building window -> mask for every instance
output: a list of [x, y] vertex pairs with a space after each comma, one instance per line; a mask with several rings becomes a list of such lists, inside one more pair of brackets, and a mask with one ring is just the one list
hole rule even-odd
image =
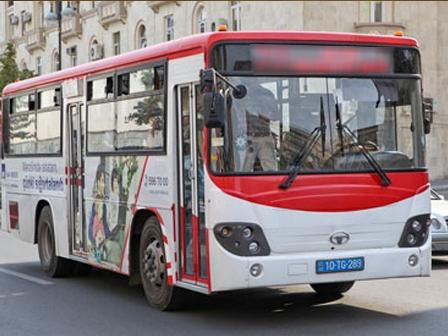
[[114, 33], [113, 34], [113, 54], [115, 55], [119, 55], [120, 53], [120, 32], [116, 32]]
[[97, 60], [103, 58], [103, 45], [99, 43], [98, 42], [96, 39], [93, 39], [90, 44], [90, 49], [89, 60], [94, 61], [92, 60]]
[[384, 22], [385, 20], [384, 5], [384, 1], [371, 1], [370, 4], [370, 18], [371, 22], [375, 23]]
[[38, 76], [42, 74], [42, 59], [39, 55], [37, 58], [36, 56], [36, 73]]
[[24, 36], [26, 31], [26, 25], [25, 18], [26, 12], [27, 11], [23, 10], [21, 12], [20, 18], [21, 16], [21, 36]]
[[145, 28], [145, 25], [141, 24], [138, 28], [137, 33], [137, 44], [136, 42], [137, 48], [143, 48], [147, 47], [146, 26]]
[[166, 40], [169, 41], [174, 39], [174, 20], [173, 15], [169, 15], [165, 17], [165, 32]]
[[241, 5], [240, 1], [231, 1], [231, 17], [232, 27], [231, 27], [233, 31], [240, 31], [241, 29]]
[[45, 20], [45, 16], [44, 5], [43, 1], [39, 1], [38, 4], [38, 11], [39, 23], [39, 27], [43, 27]]
[[196, 19], [196, 27], [195, 32], [198, 33], [203, 33], [206, 31], [207, 17], [206, 11], [204, 6], [202, 5], [197, 8], [195, 19]]
[[18, 18], [18, 17], [13, 14], [12, 14], [8, 16], [8, 21], [9, 23], [7, 27], [8, 27], [7, 35], [9, 39], [13, 38], [15, 36], [16, 32], [15, 28], [17, 24]]
[[73, 67], [77, 65], [77, 47], [75, 46], [73, 46], [67, 49], [67, 55], [69, 56], [70, 62], [70, 66]]
[[51, 67], [52, 71], [56, 71], [61, 70], [59, 59], [59, 54], [57, 50], [54, 50], [53, 53], [52, 59], [52, 63]]

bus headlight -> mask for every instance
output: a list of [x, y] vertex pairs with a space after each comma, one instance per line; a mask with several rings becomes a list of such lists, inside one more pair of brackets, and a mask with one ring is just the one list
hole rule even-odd
[[424, 215], [420, 215], [409, 218], [406, 223], [398, 245], [401, 247], [418, 247], [423, 245], [426, 241], [428, 237], [428, 231], [431, 224], [430, 214], [426, 214]]
[[259, 225], [250, 223], [219, 223], [214, 228], [215, 237], [222, 247], [231, 253], [240, 256], [266, 256], [270, 254], [270, 248], [264, 234], [262, 229]]

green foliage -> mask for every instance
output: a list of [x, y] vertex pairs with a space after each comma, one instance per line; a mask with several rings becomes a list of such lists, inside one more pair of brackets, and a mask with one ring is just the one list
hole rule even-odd
[[[149, 125], [151, 130], [153, 131], [162, 129], [163, 125], [162, 119], [163, 109], [163, 103], [161, 95], [154, 95], [146, 98], [137, 102], [137, 104], [133, 107], [134, 111], [129, 113], [128, 118], [129, 120], [133, 120], [137, 125]], [[144, 86], [148, 91], [152, 89], [154, 85], [154, 78], [153, 73], [149, 71], [144, 71], [140, 79]]]
[[20, 80], [33, 77], [34, 73], [27, 69], [20, 71], [18, 68], [16, 61], [16, 52], [14, 44], [12, 42], [8, 42], [5, 52], [0, 56], [0, 93], [4, 87], [10, 83]]

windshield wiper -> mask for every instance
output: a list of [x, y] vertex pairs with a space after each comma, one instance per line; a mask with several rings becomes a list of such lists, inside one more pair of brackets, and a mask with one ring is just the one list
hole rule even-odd
[[325, 148], [325, 143], [326, 127], [324, 111], [323, 104], [323, 98], [321, 95], [320, 100], [320, 126], [317, 127], [311, 132], [310, 137], [302, 150], [297, 155], [293, 162], [293, 167], [287, 178], [279, 185], [279, 188], [286, 189], [290, 187], [298, 175], [303, 163], [305, 159], [310, 153], [313, 148], [317, 142], [320, 135], [322, 140], [322, 155], [324, 154]]
[[344, 147], [343, 134], [343, 130], [342, 121], [340, 113], [338, 101], [336, 96], [335, 113], [336, 111], [336, 126], [340, 143], [340, 150], [342, 157], [344, 154]]
[[354, 143], [360, 150], [368, 162], [378, 175], [379, 176], [381, 180], [381, 184], [384, 186], [389, 186], [391, 183], [391, 181], [385, 172], [379, 164], [375, 159], [363, 145], [359, 143], [359, 141], [355, 134], [352, 131], [347, 125], [340, 124], [340, 125], [347, 135], [351, 138]]

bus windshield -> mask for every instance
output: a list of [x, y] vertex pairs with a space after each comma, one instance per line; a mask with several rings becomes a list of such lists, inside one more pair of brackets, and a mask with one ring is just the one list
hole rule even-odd
[[[245, 174], [260, 173], [270, 174], [287, 173], [293, 169], [296, 158], [308, 146], [312, 146], [306, 157], [301, 164], [300, 171], [304, 173], [331, 172], [369, 172], [373, 170], [362, 150], [367, 150], [383, 170], [406, 170], [424, 167], [424, 138], [420, 79], [388, 76], [357, 77], [345, 76], [253, 76], [227, 76], [233, 83], [244, 85], [247, 89], [246, 97], [238, 100], [229, 94], [227, 101], [226, 122], [223, 128], [211, 130], [210, 167], [217, 174]], [[317, 127], [321, 130], [318, 139], [313, 139]]]

